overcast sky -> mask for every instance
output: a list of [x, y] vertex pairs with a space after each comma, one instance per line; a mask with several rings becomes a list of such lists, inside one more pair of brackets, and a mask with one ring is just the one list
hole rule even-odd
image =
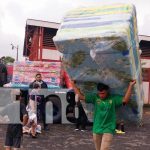
[[103, 4], [107, 3], [109, 4], [118, 2], [131, 3], [135, 4], [137, 11], [138, 28], [140, 36], [141, 35], [148, 35], [150, 36], [150, 0], [0, 0], [0, 57], [3, 56], [11, 56], [15, 58], [16, 58], [16, 52], [15, 50], [11, 50], [11, 44], [12, 42], [15, 46], [19, 45], [19, 59], [23, 61], [22, 53], [23, 49], [25, 28], [26, 20], [29, 19], [34, 19], [47, 21], [52, 22], [61, 22], [62, 19], [66, 12], [71, 9], [81, 6], [93, 5], [98, 3], [99, 5], [105, 3]]

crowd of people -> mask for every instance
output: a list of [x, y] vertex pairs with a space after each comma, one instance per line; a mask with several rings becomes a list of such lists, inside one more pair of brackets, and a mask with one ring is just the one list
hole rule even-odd
[[[123, 122], [116, 122], [116, 108], [127, 104], [129, 101], [131, 95], [132, 89], [136, 82], [135, 80], [130, 82], [127, 90], [124, 97], [117, 95], [111, 95], [109, 92], [109, 86], [102, 83], [98, 83], [97, 88], [97, 93], [81, 93], [77, 87], [74, 81], [71, 81], [72, 86], [75, 93], [78, 98], [76, 98], [76, 106], [79, 111], [76, 121], [75, 127], [75, 131], [79, 130], [84, 131], [86, 130], [86, 126], [88, 119], [86, 115], [81, 102], [79, 102], [83, 100], [87, 103], [92, 103], [94, 106], [93, 132], [93, 139], [95, 146], [95, 150], [108, 150], [110, 146], [116, 129], [117, 132], [121, 130], [124, 134], [124, 126]], [[43, 81], [40, 73], [35, 74], [35, 80], [29, 86], [30, 90], [28, 98], [28, 102], [26, 103], [22, 101], [22, 94], [20, 90], [19, 93], [15, 93], [17, 96], [16, 100], [20, 100], [20, 117], [21, 123], [17, 124], [18, 123], [9, 124], [7, 128], [5, 143], [6, 150], [11, 150], [12, 148], [16, 149], [20, 148], [23, 134], [26, 132], [30, 134], [32, 138], [37, 138], [37, 134], [41, 132], [41, 127], [40, 122], [42, 119], [43, 125], [43, 130], [48, 131], [50, 127], [46, 123], [46, 117], [45, 110], [46, 100], [44, 99], [44, 95], [41, 95], [40, 92], [41, 89], [48, 89], [47, 84]]]
[[[35, 75], [35, 79], [29, 86], [29, 92], [28, 96], [26, 100], [23, 99], [23, 94], [21, 90], [17, 89], [12, 89], [11, 97], [13, 102], [5, 107], [1, 110], [0, 115], [4, 116], [7, 115], [9, 119], [11, 118], [8, 123], [9, 123], [7, 127], [5, 142], [5, 146], [6, 150], [12, 150], [13, 147], [15, 149], [13, 150], [19, 149], [21, 146], [22, 139], [23, 133], [29, 133], [29, 136], [30, 134], [32, 138], [37, 138], [37, 134], [42, 132], [41, 131], [41, 127], [40, 123], [42, 120], [43, 124], [43, 130], [45, 131], [49, 131], [49, 127], [46, 123], [45, 105], [46, 103], [44, 96], [40, 94], [40, 90], [42, 89], [46, 89], [48, 88], [46, 83], [42, 80], [42, 76], [39, 72]], [[18, 112], [17, 111], [15, 112], [14, 110], [18, 110], [16, 109], [20, 108], [20, 112], [19, 116], [20, 120], [15, 120]], [[18, 103], [19, 105], [19, 107], [18, 107]]]

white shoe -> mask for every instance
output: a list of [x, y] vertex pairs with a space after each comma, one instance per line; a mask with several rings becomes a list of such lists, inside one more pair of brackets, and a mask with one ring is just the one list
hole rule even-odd
[[41, 134], [41, 125], [37, 125], [36, 132]]
[[82, 129], [81, 132], [85, 132], [86, 131]]
[[78, 127], [77, 129], [76, 127], [75, 131], [79, 131]]

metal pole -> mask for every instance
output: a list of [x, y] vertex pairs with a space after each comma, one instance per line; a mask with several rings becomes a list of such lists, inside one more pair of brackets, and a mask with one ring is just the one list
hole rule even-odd
[[18, 50], [19, 48], [17, 44], [16, 51], [17, 49], [16, 61], [18, 61]]
[[16, 61], [18, 61], [18, 54], [19, 46], [17, 45], [18, 46], [14, 46], [11, 42], [12, 50], [15, 49], [16, 49], [17, 53], [16, 51]]

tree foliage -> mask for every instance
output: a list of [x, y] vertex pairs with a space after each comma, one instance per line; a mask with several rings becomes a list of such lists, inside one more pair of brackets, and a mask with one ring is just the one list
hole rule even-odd
[[8, 56], [4, 56], [0, 58], [0, 61], [5, 64], [12, 63], [16, 60], [12, 57]]

